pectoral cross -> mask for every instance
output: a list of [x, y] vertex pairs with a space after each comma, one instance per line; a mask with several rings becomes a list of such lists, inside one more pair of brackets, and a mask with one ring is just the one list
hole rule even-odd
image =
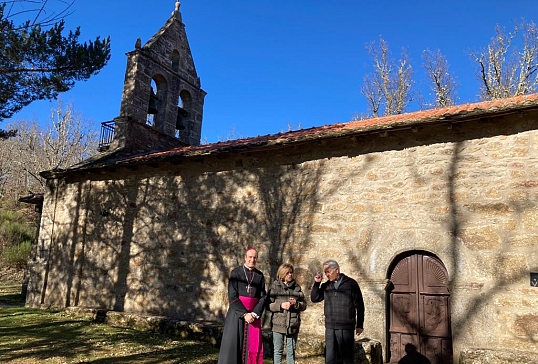
[[[249, 276], [247, 276], [247, 275], [245, 267], [244, 265], [243, 268], [245, 274], [245, 278], [247, 282], [246, 290], [247, 288], [247, 294], [249, 294], [249, 296], [252, 296], [252, 288], [251, 283], [253, 279], [253, 274], [252, 270], [249, 269]], [[250, 279], [249, 277], [250, 275]]]

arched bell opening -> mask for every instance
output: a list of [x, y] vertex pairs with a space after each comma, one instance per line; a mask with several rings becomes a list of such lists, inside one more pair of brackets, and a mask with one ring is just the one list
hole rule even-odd
[[152, 79], [150, 83], [150, 88], [147, 112], [147, 117], [146, 121], [148, 125], [151, 125], [157, 128], [162, 129], [164, 123], [165, 117], [165, 112], [167, 93], [167, 83], [165, 79], [162, 75], [155, 75]]
[[148, 106], [146, 123], [149, 125], [153, 125], [154, 123], [154, 116], [158, 113], [157, 102], [158, 104], [157, 89], [157, 85], [155, 81], [151, 79], [150, 88], [150, 94]]
[[396, 257], [388, 271], [388, 277], [390, 282], [387, 292], [387, 363], [397, 363], [404, 357], [412, 362], [421, 362], [435, 364], [452, 364], [453, 360], [452, 345], [451, 320], [450, 293], [447, 287], [448, 279], [448, 273], [442, 261], [433, 254], [425, 251], [410, 251]]
[[178, 102], [176, 122], [176, 136], [180, 136], [181, 132], [187, 129], [189, 120], [192, 118], [192, 97], [190, 93], [186, 90], [182, 90], [180, 93]]

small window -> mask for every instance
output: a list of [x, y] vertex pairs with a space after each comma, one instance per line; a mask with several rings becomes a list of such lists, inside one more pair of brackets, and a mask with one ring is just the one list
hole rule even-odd
[[179, 66], [180, 56], [178, 51], [174, 49], [172, 53], [172, 69], [176, 72], [180, 71], [179, 70]]

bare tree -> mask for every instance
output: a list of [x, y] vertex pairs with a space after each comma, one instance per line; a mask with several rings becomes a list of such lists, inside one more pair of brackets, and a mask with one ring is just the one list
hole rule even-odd
[[368, 106], [373, 116], [375, 117], [379, 116], [383, 98], [381, 83], [381, 77], [376, 74], [372, 75], [366, 75], [364, 79], [364, 85], [361, 91], [367, 100]]
[[43, 136], [43, 144], [44, 152], [47, 158], [47, 164], [44, 166], [48, 169], [60, 168], [69, 166], [88, 158], [91, 154], [97, 150], [97, 133], [91, 130], [86, 126], [82, 117], [75, 112], [72, 103], [64, 109], [60, 100], [58, 102], [58, 108], [51, 111], [51, 127], [47, 129]]
[[379, 45], [377, 45], [373, 42], [367, 45], [366, 47], [373, 60], [373, 73], [364, 77], [364, 85], [361, 91], [366, 98], [370, 109], [374, 117], [385, 115], [391, 115], [403, 113], [407, 105], [412, 100], [411, 93], [413, 71], [406, 50], [402, 51], [400, 60], [397, 62], [391, 59], [388, 44], [384, 39], [380, 38]]
[[440, 50], [433, 51], [426, 49], [423, 53], [423, 66], [429, 79], [431, 82], [430, 86], [435, 98], [434, 107], [444, 107], [454, 105], [457, 97], [456, 92], [457, 83], [450, 73], [448, 61], [440, 51]]
[[4, 139], [0, 139], [0, 197], [4, 195], [8, 184], [8, 178], [11, 173], [12, 168], [12, 164], [10, 161], [11, 154], [8, 147], [7, 148], [7, 143]]
[[59, 6], [52, 4], [54, 1], [46, 0], [9, 0], [3, 2], [6, 6], [5, 19], [9, 19], [18, 17], [31, 18], [29, 25], [33, 26], [38, 25], [42, 27], [51, 26], [73, 13], [72, 8], [75, 0], [58, 0], [54, 2], [59, 3]]
[[16, 194], [29, 190], [36, 192], [42, 191], [44, 187], [44, 181], [39, 174], [41, 171], [71, 166], [89, 157], [97, 148], [98, 139], [97, 133], [86, 126], [83, 118], [75, 113], [72, 103], [64, 109], [60, 100], [56, 109], [51, 110], [50, 124], [43, 130], [36, 122], [21, 121], [16, 126], [18, 130], [17, 136], [0, 142], [0, 154], [9, 156], [0, 165], [3, 180], [4, 190], [0, 197], [9, 190]]
[[[508, 33], [497, 24], [495, 31], [495, 35], [491, 40], [486, 50], [482, 50], [478, 53], [470, 53], [478, 65], [479, 72], [478, 76], [481, 82], [481, 100], [495, 99], [527, 94], [537, 91], [538, 87], [538, 29], [534, 22], [527, 23], [523, 22], [520, 27], [514, 26], [513, 32]], [[520, 51], [516, 45], [520, 31], [522, 35], [522, 47]]]

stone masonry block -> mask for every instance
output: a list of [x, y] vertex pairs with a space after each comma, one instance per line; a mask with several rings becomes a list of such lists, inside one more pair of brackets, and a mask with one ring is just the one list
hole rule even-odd
[[495, 227], [491, 226], [486, 227], [470, 228], [462, 230], [461, 235], [462, 240], [465, 246], [472, 250], [496, 250], [500, 248], [501, 244], [500, 237]]
[[502, 350], [474, 349], [468, 349], [461, 352], [459, 364], [529, 364], [538, 363], [538, 353], [532, 352]]

